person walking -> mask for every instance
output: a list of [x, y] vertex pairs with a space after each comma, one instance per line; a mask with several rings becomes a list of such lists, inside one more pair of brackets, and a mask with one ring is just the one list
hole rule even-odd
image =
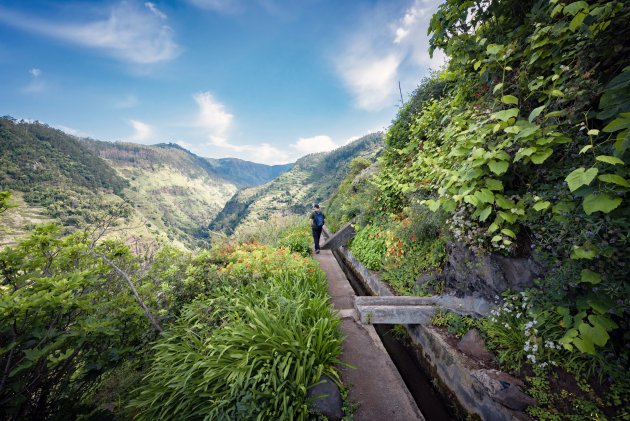
[[310, 216], [310, 225], [311, 225], [314, 242], [315, 253], [318, 254], [320, 253], [320, 247], [319, 243], [322, 231], [325, 221], [325, 217], [323, 213], [322, 213], [318, 204], [313, 204], [313, 211]]

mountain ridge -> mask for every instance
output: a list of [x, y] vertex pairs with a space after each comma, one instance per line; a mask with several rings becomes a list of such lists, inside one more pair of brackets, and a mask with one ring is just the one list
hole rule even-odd
[[384, 144], [383, 133], [379, 132], [367, 135], [333, 151], [310, 154], [298, 159], [291, 169], [267, 183], [257, 187], [241, 189], [228, 201], [210, 224], [208, 230], [230, 234], [236, 231], [240, 225], [253, 224], [267, 219], [272, 215], [296, 215], [303, 214], [316, 202], [322, 202], [334, 193], [347, 173], [349, 161], [357, 157], [362, 156], [374, 161], [378, 156]]

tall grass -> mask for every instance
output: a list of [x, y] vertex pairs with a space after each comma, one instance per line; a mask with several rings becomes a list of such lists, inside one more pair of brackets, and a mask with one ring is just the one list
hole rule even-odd
[[308, 415], [306, 395], [308, 386], [316, 383], [323, 374], [338, 378], [333, 366], [340, 352], [339, 321], [327, 299], [325, 275], [319, 270], [308, 271], [306, 265], [300, 274], [294, 270], [268, 278], [253, 278], [252, 282], [237, 289], [227, 286], [213, 298], [193, 302], [183, 310], [179, 323], [165, 335], [155, 347], [155, 359], [137, 398], [131, 404], [137, 412], [137, 418], [146, 420], [227, 419], [306, 419]]

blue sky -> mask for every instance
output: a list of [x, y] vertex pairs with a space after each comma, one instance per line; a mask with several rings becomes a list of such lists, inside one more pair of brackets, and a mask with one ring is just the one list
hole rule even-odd
[[0, 1], [0, 114], [46, 123], [75, 135], [110, 141], [127, 141], [148, 144], [173, 141], [205, 157], [236, 157], [269, 164], [288, 163], [308, 153], [333, 149], [369, 132], [386, 129], [400, 107], [399, 80], [405, 99], [430, 68], [438, 69], [445, 61], [439, 52], [429, 58], [426, 30], [431, 16], [440, 2], [436, 0], [304, 0], [56, 1]]

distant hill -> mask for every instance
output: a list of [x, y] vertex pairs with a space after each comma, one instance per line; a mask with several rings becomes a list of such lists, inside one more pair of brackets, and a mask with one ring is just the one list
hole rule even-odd
[[330, 197], [336, 190], [348, 171], [348, 165], [352, 159], [361, 156], [374, 160], [383, 148], [383, 133], [374, 133], [363, 137], [347, 145], [326, 153], [311, 154], [299, 159], [291, 169], [268, 183], [261, 186], [239, 190], [226, 204], [209, 226], [210, 231], [221, 231], [227, 234], [232, 234], [240, 225], [254, 224], [258, 221], [267, 219], [274, 215], [305, 214], [314, 202], [322, 202]]
[[291, 166], [270, 166], [233, 159], [210, 160], [198, 156], [175, 144], [142, 145], [119, 142], [112, 143], [89, 139], [80, 139], [41, 123], [20, 122], [6, 117], [0, 119], [0, 190], [13, 190], [20, 206], [3, 215], [0, 233], [5, 239], [0, 245], [13, 243], [13, 238], [24, 234], [26, 224], [49, 218], [69, 227], [82, 227], [103, 218], [110, 206], [125, 204], [129, 210], [126, 224], [130, 236], [139, 239], [153, 239], [189, 246], [201, 245], [207, 236], [206, 228], [239, 187], [267, 181]]
[[29, 191], [47, 186], [74, 185], [96, 190], [105, 188], [119, 194], [128, 184], [126, 180], [118, 175], [109, 165], [96, 154], [88, 149], [82, 141], [63, 132], [40, 123], [21, 123], [9, 118], [0, 118], [0, 188]]
[[293, 163], [281, 165], [266, 165], [247, 161], [236, 158], [222, 158], [220, 159], [206, 158], [215, 173], [234, 183], [240, 188], [256, 186], [264, 184], [272, 180], [281, 174], [289, 170], [293, 167]]

